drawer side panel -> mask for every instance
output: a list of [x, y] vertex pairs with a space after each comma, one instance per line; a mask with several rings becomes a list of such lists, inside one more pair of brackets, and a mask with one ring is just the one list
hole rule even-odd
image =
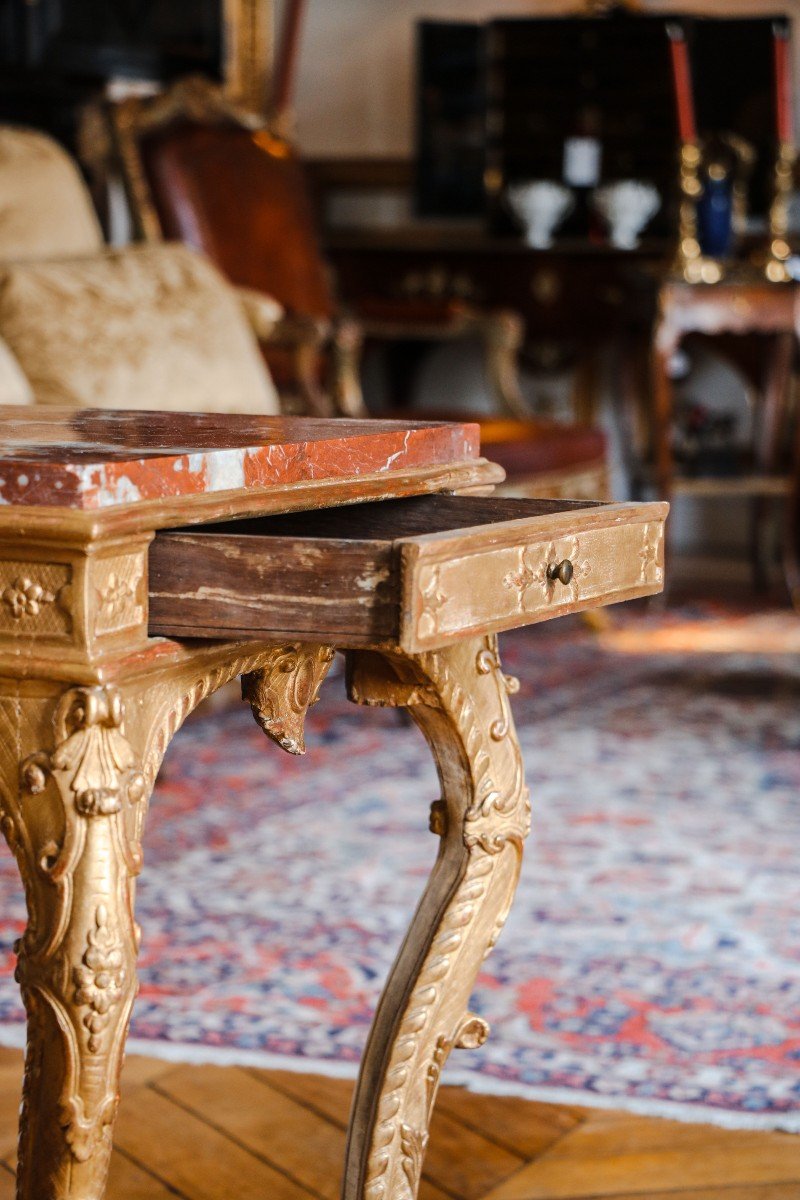
[[360, 641], [397, 636], [397, 575], [390, 544], [332, 540], [220, 536], [204, 533], [158, 535], [150, 552], [150, 634], [190, 637], [306, 636], [327, 640], [353, 638]]

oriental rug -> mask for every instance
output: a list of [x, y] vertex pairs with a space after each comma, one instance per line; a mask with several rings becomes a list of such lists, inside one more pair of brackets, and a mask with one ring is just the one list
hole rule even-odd
[[[571, 618], [504, 637], [504, 664], [523, 681], [514, 705], [534, 804], [534, 826], [515, 908], [496, 949], [484, 965], [472, 1007], [492, 1023], [492, 1037], [480, 1051], [454, 1053], [445, 1078], [484, 1091], [615, 1107], [737, 1127], [800, 1129], [800, 660], [774, 643], [764, 652], [762, 622], [750, 652], [737, 615], [731, 649], [724, 646], [720, 611], [694, 610], [643, 619], [627, 607], [599, 637]], [[178, 736], [168, 754], [150, 814], [137, 910], [143, 932], [140, 993], [132, 1029], [131, 1049], [184, 1061], [244, 1063], [354, 1076], [376, 998], [433, 860], [436, 841], [426, 831], [429, 803], [438, 795], [435, 774], [420, 733], [392, 711], [353, 708], [334, 678], [309, 718], [306, 759], [293, 760], [266, 742], [245, 707], [198, 715]], [[0, 857], [0, 1041], [17, 1045], [24, 1039], [11, 945], [24, 926], [23, 900], [11, 858]], [[701, 643], [714, 652], [690, 653], [677, 627], [717, 623]]]

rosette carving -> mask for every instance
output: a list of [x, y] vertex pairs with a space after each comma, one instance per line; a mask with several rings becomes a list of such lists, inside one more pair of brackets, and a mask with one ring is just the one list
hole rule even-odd
[[44, 606], [53, 603], [56, 598], [54, 593], [38, 582], [27, 576], [18, 576], [2, 593], [2, 599], [13, 619], [18, 621], [27, 616], [32, 617], [38, 616]]

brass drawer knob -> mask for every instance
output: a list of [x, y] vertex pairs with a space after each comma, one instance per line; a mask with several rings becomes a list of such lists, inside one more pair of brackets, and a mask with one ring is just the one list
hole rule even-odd
[[549, 566], [547, 570], [547, 578], [553, 582], [558, 581], [567, 586], [572, 580], [574, 571], [572, 563], [569, 559], [564, 559], [560, 563]]

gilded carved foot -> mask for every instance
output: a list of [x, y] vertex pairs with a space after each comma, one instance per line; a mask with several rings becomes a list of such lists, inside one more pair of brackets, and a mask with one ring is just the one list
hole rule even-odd
[[529, 827], [530, 808], [521, 759], [507, 697], [517, 682], [502, 674], [494, 638], [467, 641], [445, 651], [415, 656], [354, 652], [349, 663], [350, 696], [360, 703], [406, 706], [428, 740], [437, 763], [443, 796], [432, 805], [431, 828], [441, 839], [438, 859], [379, 1003], [363, 1060], [351, 1117], [343, 1193], [346, 1200], [415, 1200], [428, 1138], [429, 1123], [443, 1066], [453, 1047], [473, 1048], [485, 1040], [489, 1027], [468, 1011], [468, 1002], [483, 959], [495, 943], [510, 907], [519, 874], [522, 846]]

